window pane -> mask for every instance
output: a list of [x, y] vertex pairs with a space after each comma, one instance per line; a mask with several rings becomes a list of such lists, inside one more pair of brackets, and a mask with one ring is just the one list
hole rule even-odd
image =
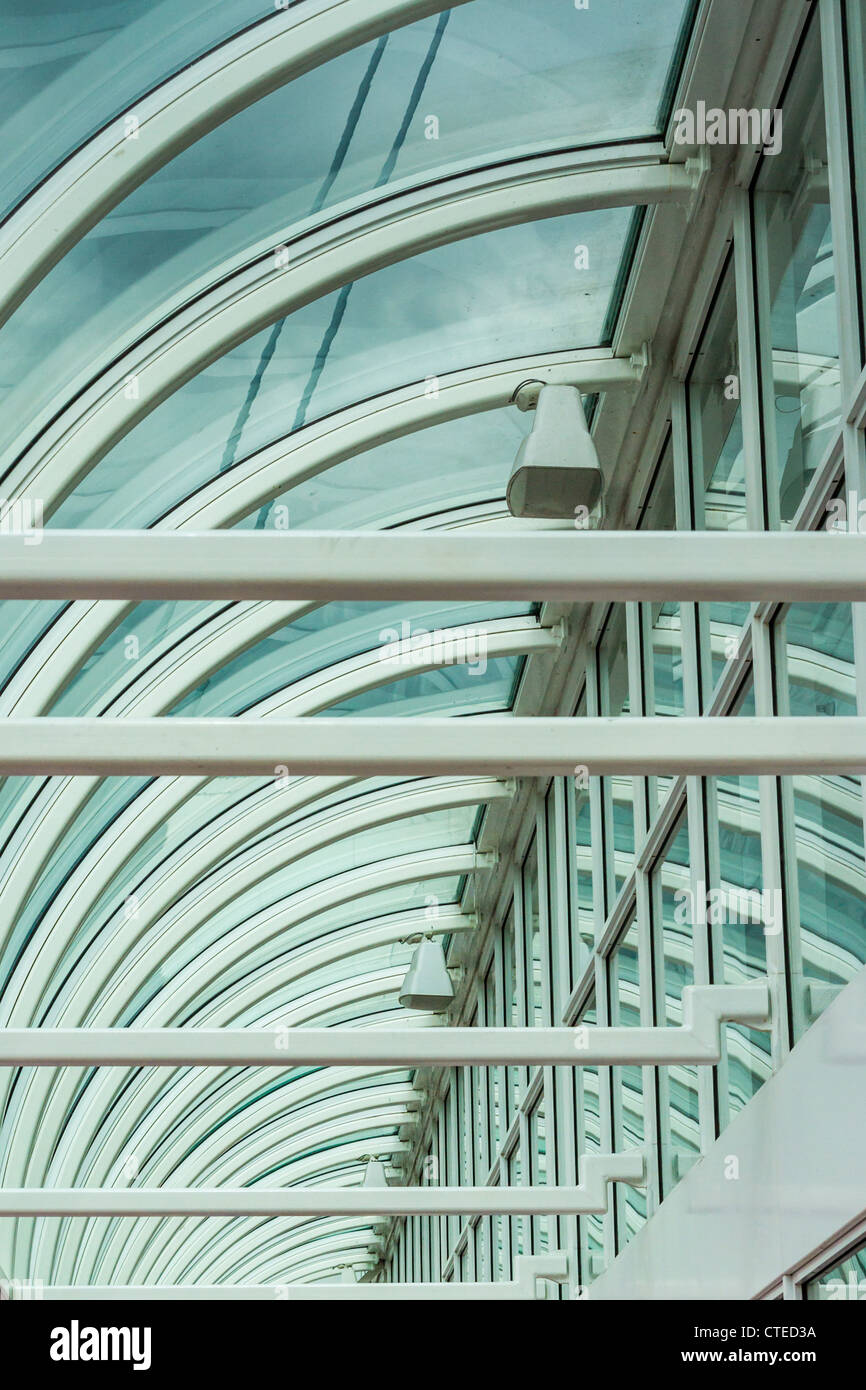
[[[798, 933], [798, 946], [804, 989], [803, 997], [795, 1002], [795, 1018], [799, 1031], [818, 1015], [837, 989], [857, 973], [866, 960], [863, 905], [866, 892], [866, 865], [861, 784], [858, 776], [812, 775], [785, 779], [786, 843], [796, 871], [791, 893], [791, 921]], [[794, 604], [778, 622], [785, 659], [781, 708], [784, 714], [833, 718], [857, 714], [856, 702], [852, 610], [849, 604]]]
[[[694, 360], [688, 384], [688, 401], [695, 498], [695, 528], [711, 530], [741, 530], [746, 528], [746, 494], [739, 382], [739, 353], [733, 260], [729, 260], [717, 293], [715, 305]], [[710, 642], [714, 684], [726, 662], [725, 637], [736, 636], [749, 613], [749, 604], [716, 602], [701, 606], [703, 643]]]
[[[722, 983], [737, 984], [767, 977], [766, 924], [773, 930], [776, 902], [767, 903], [763, 889], [759, 787], [758, 777], [732, 777], [709, 778], [707, 808], [711, 839], [711, 876], [707, 904], [716, 961], [716, 977]], [[770, 1075], [769, 1033], [731, 1022], [723, 1027], [723, 1059], [717, 1073], [720, 1125], [723, 1129]], [[755, 714], [753, 695], [750, 689], [737, 713], [745, 718]]]
[[[683, 1024], [682, 996], [684, 988], [695, 983], [695, 933], [701, 931], [701, 912], [693, 902], [689, 872], [689, 843], [687, 821], [683, 818], [666, 849], [663, 861], [654, 872], [652, 890], [654, 930], [660, 979], [659, 997], [663, 1002], [656, 1020], [660, 1026], [677, 1027]], [[660, 1131], [662, 1150], [663, 1195], [668, 1195], [700, 1150], [697, 1068], [692, 1066], [658, 1068]]]
[[[637, 924], [633, 924], [622, 939], [608, 963], [610, 988], [610, 1020], [612, 1026], [640, 1026], [641, 982], [644, 977], [640, 956]], [[645, 1135], [642, 1067], [636, 1066], [612, 1067], [614, 1148], [616, 1152], [643, 1144]], [[646, 1220], [646, 1197], [643, 1191], [624, 1184], [617, 1184], [615, 1189], [617, 1208], [617, 1247], [620, 1251]]]
[[859, 1301], [866, 1300], [866, 1246], [839, 1262], [805, 1285], [805, 1295], [808, 1300], [821, 1301]]
[[763, 156], [754, 194], [757, 279], [768, 481], [782, 524], [792, 519], [838, 423], [840, 404], [839, 351], [826, 135], [818, 21], [816, 17], [800, 56], [795, 76], [784, 98], [784, 140], [778, 154]]
[[[602, 781], [605, 824], [607, 891], [607, 910], [611, 908], [617, 892], [633, 867], [635, 846], [633, 778], [628, 777], [605, 777]], [[620, 604], [613, 606], [598, 651], [599, 698], [600, 711], [603, 716], [627, 716], [630, 711], [625, 607]]]

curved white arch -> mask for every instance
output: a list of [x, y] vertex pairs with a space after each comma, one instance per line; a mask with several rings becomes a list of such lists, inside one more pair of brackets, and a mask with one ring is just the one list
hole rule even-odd
[[[134, 104], [139, 138], [126, 140], [123, 118], [107, 125], [30, 195], [0, 229], [0, 324], [59, 259], [120, 200], [177, 154], [219, 124], [283, 84], [372, 39], [443, 9], [442, 0], [308, 0], [289, 10], [275, 10], [270, 17], [214, 49]], [[467, 0], [449, 0], [453, 7]]]
[[[243, 1132], [232, 1143], [231, 1153], [237, 1157], [239, 1169], [266, 1158], [266, 1152], [278, 1153], [288, 1161], [303, 1148], [312, 1148], [336, 1136], [350, 1135], [359, 1130], [393, 1125], [395, 1130], [411, 1118], [407, 1105], [419, 1095], [408, 1082], [377, 1097], [363, 1091], [324, 1102], [309, 1112], [284, 1114], [272, 1104], [273, 1115], [258, 1115], [255, 1130]], [[74, 1281], [94, 1282], [93, 1266], [88, 1263], [88, 1248], [96, 1239], [96, 1231], [92, 1225], [73, 1249], [71, 1242], [58, 1241], [49, 1265], [54, 1283], [67, 1276]], [[170, 1183], [180, 1185], [183, 1164], [172, 1175]], [[153, 1183], [149, 1172], [141, 1175], [149, 1186]], [[226, 1135], [220, 1135], [220, 1144], [226, 1146]], [[114, 1185], [109, 1181], [101, 1185]]]
[[[379, 861], [364, 872], [348, 871], [295, 896], [294, 920], [347, 903], [379, 889], [452, 874], [472, 873], [477, 861], [474, 847], [460, 846]], [[78, 1077], [67, 1068], [49, 1085], [37, 1122], [35, 1103], [28, 1103], [28, 1126], [13, 1125], [4, 1165], [7, 1183], [14, 1185], [43, 1185], [51, 1173], [55, 1136], [60, 1133], [78, 1086]], [[171, 998], [176, 995], [182, 976], [194, 977], [206, 958], [210, 960], [214, 979], [224, 970], [228, 942], [223, 939], [190, 966], [173, 976], [168, 998], [161, 993], [140, 1015], [142, 1024], [174, 1017]], [[377, 997], [382, 991], [380, 976], [372, 984], [321, 991], [296, 1002], [287, 1014], [296, 1022], [318, 1014], [336, 1000], [363, 997], [370, 988]], [[228, 954], [238, 959], [284, 928], [284, 912], [266, 909], [258, 913]], [[97, 1076], [88, 1088], [87, 1109], [96, 1114], [95, 1129], [106, 1111], [108, 1096], [118, 1083], [109, 1071]], [[146, 955], [139, 958], [136, 976], [144, 980], [154, 967]], [[219, 1003], [208, 1011], [208, 1019], [219, 1023], [229, 1008]], [[97, 1017], [110, 1010], [110, 995], [96, 1010]], [[122, 976], [126, 991], [130, 988], [130, 968]], [[162, 1083], [151, 1074], [150, 1087], [158, 1090]], [[402, 977], [402, 969], [390, 983], [394, 991]], [[280, 1009], [277, 1017], [285, 1021], [286, 1009]]]
[[[31, 984], [25, 987], [28, 1003], [22, 1002], [10, 982], [0, 1008], [0, 1018], [6, 1020], [35, 1008], [32, 968], [39, 951], [46, 953], [43, 959], [56, 958], [64, 946], [54, 930], [57, 923], [68, 941], [77, 930], [81, 920], [79, 913], [106, 884], [109, 870], [115, 867], [119, 857], [128, 858], [146, 829], [181, 800], [190, 795], [189, 779], [159, 779], [134, 804], [134, 812], [121, 818], [110, 830], [107, 844], [101, 838], [90, 854], [90, 898], [81, 894], [81, 881], [85, 874], [83, 862], [77, 868], [74, 884], [60, 893], [27, 947], [16, 974]], [[344, 682], [328, 669], [293, 688], [288, 704], [281, 695], [256, 707], [255, 715], [273, 713], [288, 707], [294, 712], [312, 713], [352, 693], [373, 687], [386, 676], [393, 680], [399, 674], [380, 661], [363, 656], [343, 663]], [[478, 626], [486, 631], [490, 655], [554, 649], [559, 639], [539, 627], [535, 620], [500, 620]], [[32, 840], [27, 861], [20, 860], [3, 885], [7, 921], [15, 921], [16, 903], [23, 904], [43, 860], [35, 854]], [[69, 785], [69, 825], [73, 822], [87, 793], [72, 781]], [[48, 839], [50, 817], [44, 814], [38, 819], [35, 838]], [[234, 843], [249, 830], [241, 823], [237, 825]], [[139, 821], [138, 839], [132, 842], [132, 820]], [[160, 807], [147, 816], [146, 806]], [[274, 810], [291, 810], [291, 802]], [[223, 853], [232, 846], [221, 843]], [[15, 879], [22, 885], [16, 890]], [[323, 682], [326, 689], [316, 689]]]
[[[596, 150], [575, 156], [544, 156], [500, 169], [482, 171], [394, 198], [386, 196], [361, 210], [319, 226], [290, 242], [288, 268], [270, 253], [190, 305], [116, 361], [22, 452], [13, 449], [4, 459], [4, 489], [9, 497], [27, 494], [41, 498], [48, 514], [102, 456], [163, 400], [214, 361], [262, 329], [333, 290], [384, 267], [445, 244], [504, 227], [578, 211], [692, 199], [695, 187], [690, 169], [615, 147], [602, 156]], [[134, 394], [123, 389], [131, 375], [137, 380]]]
[[[340, 806], [307, 818], [297, 827], [290, 825], [260, 848], [256, 843], [211, 875], [192, 901], [186, 891], [199, 880], [196, 873], [178, 882], [177, 874], [167, 870], [167, 887], [175, 901], [168, 907], [164, 898], [155, 912], [144, 896], [140, 902], [133, 927], [108, 947], [102, 944], [94, 961], [82, 959], [76, 975], [86, 985], [91, 1001], [116, 973], [124, 956], [149, 936], [156, 938], [169, 936], [174, 944], [195, 934], [215, 913], [225, 910], [255, 887], [288, 865], [300, 865], [305, 857], [362, 832], [426, 812], [482, 804], [511, 794], [508, 784], [491, 778], [421, 781], [360, 798], [344, 809]], [[54, 973], [65, 956], [58, 950], [57, 927], [62, 927], [68, 943], [74, 941], [80, 932], [80, 920], [67, 922], [63, 910], [45, 923], [42, 949], [31, 957], [32, 963], [11, 1006], [16, 1015], [36, 1018], [44, 992], [52, 986]], [[298, 962], [283, 977], [283, 983], [353, 953], [347, 942], [333, 941], [298, 952]], [[87, 1001], [76, 996], [71, 974], [65, 998], [56, 1002], [50, 1016], [66, 1018], [70, 1022], [86, 1013]], [[236, 824], [239, 845], [245, 840], [242, 817]], [[119, 923], [129, 920], [121, 904], [114, 915]]]
[[[249, 1070], [229, 1074], [219, 1087], [225, 1110], [234, 1110], [235, 1116], [225, 1131], [227, 1138], [242, 1137], [259, 1123], [264, 1123], [289, 1105], [301, 1115], [317, 1105], [340, 1104], [350, 1096], [360, 1096], [365, 1092], [395, 1094], [410, 1081], [394, 1080], [394, 1073], [365, 1069], [357, 1076], [347, 1068], [316, 1070], [276, 1086], [263, 1084], [260, 1076]], [[179, 1077], [171, 1092], [165, 1092], [137, 1118], [128, 1136], [128, 1142], [134, 1142], [139, 1127], [158, 1122], [161, 1133], [172, 1132], [174, 1126], [183, 1121], [187, 1144], [197, 1145], [207, 1133], [211, 1123], [206, 1113], [194, 1113], [194, 1101], [185, 1099], [183, 1092], [202, 1093], [191, 1073], [185, 1077]], [[123, 1135], [118, 1135], [116, 1153], [104, 1156], [95, 1130], [90, 1166], [87, 1170], [76, 1167], [69, 1170], [77, 1178], [81, 1171], [103, 1179], [116, 1171], [117, 1155], [123, 1152]], [[112, 1248], [127, 1258], [134, 1247], [130, 1233], [121, 1222], [116, 1224], [114, 1232], [100, 1259], [108, 1262]], [[167, 1180], [176, 1167], [175, 1151], [166, 1148], [158, 1159], [148, 1167], [148, 1179], [161, 1183]], [[192, 1161], [188, 1167], [195, 1177], [198, 1168]], [[352, 1091], [341, 1090], [347, 1081], [352, 1083]], [[155, 1229], [151, 1222], [149, 1240]], [[102, 1265], [94, 1264], [97, 1274]]]

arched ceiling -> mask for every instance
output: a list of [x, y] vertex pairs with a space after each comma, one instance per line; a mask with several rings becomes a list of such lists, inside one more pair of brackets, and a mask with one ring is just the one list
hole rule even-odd
[[[504, 484], [527, 419], [505, 406], [526, 377], [578, 383], [586, 395], [631, 388], [638, 368], [611, 355], [612, 333], [644, 205], [691, 196], [683, 166], [669, 166], [661, 140], [692, 8], [685, 0], [615, 0], [583, 10], [555, 0], [467, 0], [444, 11], [423, 0], [299, 0], [264, 16], [250, 3], [68, 3], [50, 18], [15, 0], [0, 108], [8, 215], [0, 227], [0, 261], [9, 289], [0, 341], [3, 496], [39, 498], [49, 527], [429, 528], [505, 525]], [[434, 921], [445, 942], [473, 929], [474, 878], [489, 867], [475, 845], [487, 808], [514, 790], [499, 780], [298, 778], [278, 768], [273, 779], [8, 779], [0, 788], [0, 1026], [265, 1023], [383, 1026], [407, 1019], [396, 998], [415, 937]], [[457, 717], [510, 710], [528, 664], [550, 661], [562, 638], [543, 610], [528, 604], [102, 602], [0, 604], [0, 712], [20, 714], [446, 714]], [[0, 1183], [23, 1186], [358, 1184], [368, 1154], [399, 1166], [421, 1097], [410, 1072], [327, 1069], [42, 1069], [0, 1072]], [[376, 1263], [373, 1222], [343, 1219], [25, 1219], [0, 1221], [0, 1268], [53, 1283], [276, 1283], [327, 1279]], [[390, 632], [403, 644], [398, 662], [381, 659]], [[442, 638], [419, 656], [411, 640], [426, 631]], [[468, 661], [460, 640], [468, 627], [479, 643]]]

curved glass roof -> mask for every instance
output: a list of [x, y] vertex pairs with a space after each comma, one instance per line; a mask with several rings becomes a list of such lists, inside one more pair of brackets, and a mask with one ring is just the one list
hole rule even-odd
[[[490, 862], [476, 848], [490, 805], [514, 792], [498, 778], [294, 778], [288, 767], [267, 778], [8, 778], [0, 787], [1, 1025], [436, 1026], [435, 1016], [404, 1012], [397, 997], [416, 939], [434, 924], [444, 942], [474, 929], [475, 884]], [[58, 260], [0, 330], [4, 487], [17, 486], [17, 463], [50, 425], [108, 378], [117, 359], [135, 366], [197, 310], [205, 333], [216, 319], [215, 290], [241, 304], [249, 268], [306, 233], [376, 215], [398, 192], [410, 199], [459, 175], [463, 196], [500, 165], [536, 177], [531, 159], [599, 149], [602, 160], [636, 141], [657, 149], [692, 7], [686, 0], [612, 0], [581, 13], [555, 0], [470, 0], [331, 58], [192, 138], [120, 199]], [[192, 375], [180, 370], [149, 413], [125, 422], [108, 448], [88, 451], [46, 499], [46, 524], [59, 527], [432, 528], [503, 526], [507, 474], [531, 420], [485, 403], [396, 418], [403, 389], [435, 399], [441, 379], [550, 355], [608, 354], [643, 209], [635, 205], [520, 219], [413, 253], [402, 223], [380, 265], [262, 326], [238, 327], [233, 345]], [[24, 715], [446, 715], [457, 718], [512, 710], [530, 664], [556, 651], [560, 638], [544, 610], [526, 603], [77, 602], [4, 602], [0, 614], [0, 712]], [[368, 1156], [382, 1157], [396, 1180], [419, 1096], [412, 1071], [339, 1068], [24, 1069], [0, 1072], [0, 1182], [8, 1186], [357, 1185]], [[39, 14], [16, 0], [3, 44], [0, 121], [6, 206], [58, 186], [101, 131], [170, 79], [190, 83], [240, 36], [282, 21], [246, 3], [92, 3]], [[0, 1223], [0, 1268], [59, 1284], [317, 1281], [375, 1263], [373, 1220], [330, 1219], [25, 1219]]]

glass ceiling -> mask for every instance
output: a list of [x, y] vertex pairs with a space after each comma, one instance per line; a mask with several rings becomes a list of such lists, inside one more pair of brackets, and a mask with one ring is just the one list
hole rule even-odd
[[[510, 793], [497, 779], [291, 778], [7, 779], [0, 787], [0, 892], [6, 929], [0, 942], [0, 1025], [436, 1026], [436, 1017], [405, 1013], [396, 1000], [415, 939], [434, 919], [444, 941], [473, 928], [478, 836], [490, 803]], [[182, 308], [300, 232], [400, 191], [540, 154], [657, 139], [663, 127], [693, 6], [685, 0], [612, 0], [579, 12], [560, 0], [471, 0], [326, 62], [204, 134], [130, 193], [65, 254], [0, 331], [1, 446], [6, 473], [45, 424], [147, 334], [165, 332]], [[390, 263], [252, 334], [185, 383], [72, 478], [46, 520], [59, 527], [177, 527], [182, 509], [207, 496], [222, 526], [350, 529], [503, 524], [506, 477], [530, 422], [513, 409], [432, 421], [425, 429], [293, 476], [290, 453], [314, 423], [374, 406], [387, 392], [498, 362], [610, 345], [642, 209], [621, 208], [554, 217], [477, 235]], [[0, 708], [4, 714], [266, 716], [279, 713], [472, 716], [512, 710], [526, 664], [555, 643], [533, 604], [76, 602], [0, 604]], [[417, 1095], [412, 1073], [355, 1069], [27, 1069], [0, 1073], [0, 1182], [10, 1186], [359, 1184], [367, 1155], [385, 1158], [396, 1178]], [[245, 28], [275, 20], [245, 0], [66, 4], [56, 12], [4, 0], [0, 105], [6, 211], [38, 185], [65, 178], [65, 160], [174, 73], [194, 81], [197, 60]], [[0, 1220], [0, 1269], [56, 1283], [275, 1282], [337, 1278], [342, 1265], [371, 1266], [372, 1220]], [[452, 637], [450, 647], [388, 663], [383, 648], [428, 633]], [[236, 476], [254, 459], [264, 470], [255, 503], [234, 501]], [[590, 269], [575, 276], [575, 247], [588, 247]]]

